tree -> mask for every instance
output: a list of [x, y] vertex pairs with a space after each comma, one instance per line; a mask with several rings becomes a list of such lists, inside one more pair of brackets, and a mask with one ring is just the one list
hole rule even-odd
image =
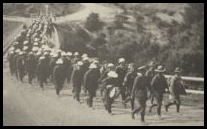
[[85, 28], [92, 32], [101, 30], [103, 28], [104, 24], [101, 20], [100, 22], [99, 15], [98, 13], [92, 13], [94, 12], [90, 13], [88, 17], [87, 18], [85, 25]]

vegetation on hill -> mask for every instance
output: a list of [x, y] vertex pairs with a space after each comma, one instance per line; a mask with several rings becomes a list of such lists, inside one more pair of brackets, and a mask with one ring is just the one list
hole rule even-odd
[[[116, 15], [113, 23], [106, 24], [101, 31], [107, 34], [107, 37], [109, 41], [108, 45], [111, 46], [109, 50], [110, 55], [108, 56], [113, 60], [114, 60], [120, 57], [124, 57], [130, 62], [136, 62], [139, 66], [147, 63], [154, 58], [162, 64], [168, 69], [170, 75], [174, 68], [178, 66], [183, 69], [183, 74], [189, 76], [204, 76], [204, 9], [204, 4], [192, 4], [194, 3], [186, 4], [136, 4], [125, 4], [118, 3], [113, 4], [123, 9], [123, 13]], [[110, 34], [105, 28], [109, 28], [113, 28], [114, 32]], [[121, 16], [124, 20], [120, 20]]]
[[3, 6], [3, 14], [6, 15], [21, 16], [26, 17], [30, 16], [29, 13], [41, 13], [39, 12], [45, 13], [46, 8], [45, 5], [49, 5], [49, 11], [60, 16], [64, 16], [75, 12], [81, 9], [82, 8], [81, 4], [77, 3], [4, 3]]

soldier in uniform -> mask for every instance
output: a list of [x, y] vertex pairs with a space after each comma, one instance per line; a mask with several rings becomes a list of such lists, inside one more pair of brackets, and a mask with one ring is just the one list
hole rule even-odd
[[132, 119], [136, 118], [134, 117], [135, 113], [136, 113], [140, 112], [141, 114], [141, 122], [144, 123], [145, 123], [145, 118], [144, 120], [146, 106], [146, 102], [148, 98], [147, 93], [147, 87], [150, 91], [151, 90], [150, 88], [150, 84], [148, 79], [145, 74], [145, 72], [146, 66], [141, 66], [143, 67], [138, 68], [138, 71], [140, 71], [140, 75], [139, 73], [138, 75], [135, 79], [133, 86], [132, 92], [132, 96], [131, 97], [133, 101], [134, 99], [134, 109], [132, 111]]
[[48, 66], [45, 60], [45, 57], [43, 56], [41, 56], [39, 60], [39, 63], [38, 63], [36, 71], [38, 78], [40, 86], [42, 89], [43, 91], [44, 89], [43, 90], [43, 85], [46, 81], [47, 77], [47, 70]]
[[51, 82], [54, 82], [53, 72], [56, 65], [56, 61], [59, 59], [57, 57], [59, 56], [57, 54], [53, 54], [52, 56], [52, 60], [51, 58], [49, 65], [50, 72], [51, 78], [50, 76]]
[[15, 55], [14, 50], [11, 50], [9, 53], [7, 58], [8, 58], [9, 65], [11, 76], [13, 76], [14, 72], [14, 66], [13, 62], [14, 56]]
[[57, 65], [55, 67], [53, 72], [54, 82], [57, 96], [58, 95], [59, 96], [60, 91], [63, 87], [63, 85], [65, 80], [65, 76], [64, 72], [65, 74], [65, 69], [63, 64], [63, 60], [62, 59], [58, 59], [56, 62]]
[[[146, 71], [146, 75], [148, 78], [151, 85], [151, 82], [153, 78], [155, 75], [154, 68], [155, 70], [155, 62], [153, 61], [151, 61], [148, 66], [151, 67]], [[153, 104], [154, 98], [154, 96], [152, 92], [151, 94], [151, 104]]]
[[156, 70], [155, 68], [155, 72], [157, 72], [157, 73], [153, 78], [151, 84], [154, 96], [157, 103], [158, 104], [152, 104], [152, 105], [149, 110], [150, 113], [152, 109], [152, 108], [156, 106], [157, 106], [157, 112], [159, 120], [161, 120], [161, 109], [163, 98], [163, 94], [165, 93], [165, 89], [168, 89], [169, 92], [168, 84], [167, 83], [166, 79], [163, 74], [164, 73], [166, 69], [162, 66], [160, 64]]
[[28, 78], [29, 84], [32, 84], [32, 80], [33, 80], [35, 76], [35, 72], [37, 64], [37, 60], [36, 62], [35, 57], [33, 53], [31, 52], [29, 52], [28, 55], [28, 57], [26, 61], [26, 70], [28, 74]]
[[102, 81], [101, 85], [103, 86], [101, 86], [103, 89], [103, 101], [105, 108], [108, 112], [110, 115], [112, 112], [111, 107], [114, 100], [114, 97], [111, 98], [110, 95], [111, 88], [116, 87], [118, 86], [117, 77], [118, 79], [118, 74], [114, 71], [109, 71], [106, 78]]
[[93, 97], [97, 96], [96, 95], [96, 91], [98, 87], [98, 80], [100, 76], [100, 71], [97, 66], [96, 64], [92, 63], [91, 65], [90, 63], [89, 69], [84, 75], [84, 86], [89, 93], [89, 95], [87, 101], [87, 105], [90, 107], [94, 106], [93, 105]]
[[20, 49], [16, 49], [15, 52], [15, 53], [12, 63], [14, 64], [14, 68], [13, 66], [14, 70], [15, 76], [18, 81], [19, 78], [17, 69], [17, 65], [16, 62], [19, 56]]
[[[131, 97], [132, 90], [134, 81], [137, 75], [137, 70], [135, 64], [130, 64], [129, 67], [129, 72], [126, 74], [123, 85], [126, 87], [126, 91], [128, 96]], [[131, 105], [132, 111], [134, 106], [133, 101], [133, 99], [132, 101], [130, 97], [129, 99], [126, 99], [125, 102], [126, 104], [130, 99], [131, 101]]]
[[80, 101], [80, 97], [81, 87], [83, 80], [84, 73], [83, 72], [82, 67], [83, 63], [80, 61], [79, 60], [74, 68], [71, 78], [73, 80], [71, 80], [73, 87], [73, 91], [75, 92], [74, 96], [74, 100], [75, 98], [79, 103]]
[[116, 73], [118, 74], [118, 78], [117, 78], [119, 85], [121, 91], [122, 103], [124, 106], [125, 107], [126, 107], [126, 103], [124, 102], [125, 100], [126, 88], [124, 84], [123, 86], [124, 79], [127, 72], [127, 69], [125, 65], [125, 59], [124, 58], [120, 58], [118, 62], [119, 64], [116, 68]]
[[25, 64], [23, 57], [23, 53], [21, 50], [19, 53], [19, 56], [16, 61], [17, 70], [19, 77], [20, 81], [23, 82], [23, 79], [25, 75], [25, 68], [24, 64]]
[[180, 111], [180, 102], [181, 104], [180, 98], [180, 94], [183, 94], [183, 90], [185, 95], [185, 91], [184, 89], [181, 81], [182, 81], [180, 74], [181, 71], [179, 67], [176, 67], [174, 73], [175, 71], [175, 75], [171, 78], [170, 83], [170, 94], [171, 92], [173, 102], [167, 103], [165, 106], [166, 111], [168, 111], [168, 108], [172, 105], [176, 105], [176, 109], [177, 113], [181, 114]]
[[101, 84], [104, 79], [108, 77], [107, 76], [108, 72], [116, 70], [115, 69], [115, 68], [114, 64], [110, 63], [107, 65], [107, 69], [103, 72], [102, 73], [98, 81], [99, 85], [100, 83], [100, 87], [101, 97], [103, 94], [102, 93], [104, 89]]

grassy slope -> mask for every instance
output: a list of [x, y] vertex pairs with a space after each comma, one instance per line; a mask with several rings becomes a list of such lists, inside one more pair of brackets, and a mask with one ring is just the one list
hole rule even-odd
[[24, 23], [19, 22], [9, 21], [3, 21], [3, 39], [5, 39], [10, 35], [12, 31], [19, 27], [19, 26], [23, 24]]

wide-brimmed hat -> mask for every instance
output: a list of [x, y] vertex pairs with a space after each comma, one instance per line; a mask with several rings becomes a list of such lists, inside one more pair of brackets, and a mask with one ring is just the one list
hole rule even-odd
[[15, 50], [16, 53], [19, 53], [20, 51], [20, 49]]
[[91, 64], [90, 64], [89, 68], [92, 69], [98, 68], [97, 67], [97, 65], [93, 63]]
[[182, 70], [178, 67], [176, 67], [174, 72], [176, 73], [180, 73], [181, 71]]
[[26, 41], [23, 42], [24, 45], [29, 43], [30, 42], [26, 40]]
[[67, 56], [65, 52], [64, 51], [62, 52], [61, 53], [62, 56]]
[[118, 63], [126, 62], [125, 61], [125, 59], [123, 58], [119, 58]]
[[161, 65], [157, 67], [158, 68], [154, 70], [157, 72], [165, 72], [167, 70], [162, 66]]
[[27, 50], [28, 48], [28, 46], [24, 46], [23, 49], [23, 50]]
[[14, 51], [10, 51], [9, 54], [14, 54]]
[[110, 71], [110, 73], [109, 71], [107, 75], [110, 77], [115, 78], [119, 77], [118, 76], [118, 74], [114, 71]]
[[110, 67], [114, 67], [114, 64], [110, 63], [106, 66], [109, 68]]
[[71, 52], [67, 52], [66, 55], [68, 56], [72, 56], [72, 53]]
[[80, 53], [76, 52], [75, 51], [74, 56], [78, 56], [79, 54]]
[[63, 60], [62, 59], [58, 59], [56, 62], [56, 64], [63, 64]]
[[34, 47], [33, 46], [32, 51], [38, 51], [38, 47]]
[[34, 42], [33, 46], [34, 44], [34, 46], [38, 46], [38, 42]]
[[39, 38], [35, 38], [34, 40], [35, 42], [39, 41]]
[[12, 47], [8, 50], [11, 51], [16, 50], [14, 49], [16, 48]]
[[87, 57], [88, 57], [88, 54], [84, 53], [82, 56], [82, 58]]
[[85, 61], [90, 59], [87, 57], [82, 57], [84, 58], [81, 60]]
[[78, 66], [82, 66], [83, 64], [83, 62], [82, 61], [78, 61], [77, 64]]
[[38, 59], [41, 60], [46, 59], [44, 58], [46, 57], [42, 56]]

